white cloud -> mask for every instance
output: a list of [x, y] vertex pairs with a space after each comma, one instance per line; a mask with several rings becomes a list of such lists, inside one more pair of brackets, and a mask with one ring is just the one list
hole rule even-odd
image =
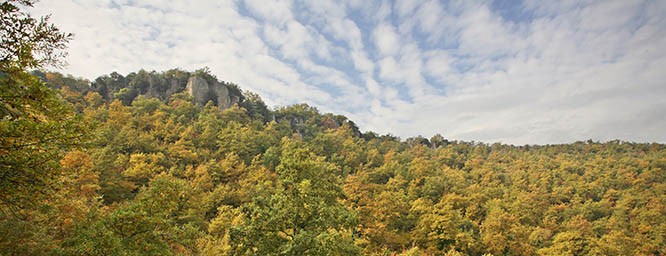
[[415, 9], [419, 6], [420, 2], [421, 1], [411, 0], [397, 0], [394, 4], [394, 12], [399, 16], [403, 18], [407, 16], [412, 15]]
[[44, 0], [37, 3], [34, 15], [53, 13], [52, 19], [62, 30], [75, 33], [77, 37], [70, 43], [67, 73], [90, 78], [115, 71], [126, 73], [141, 69], [164, 70], [177, 67], [190, 70], [208, 66], [223, 80], [236, 82], [244, 89], [258, 92], [270, 106], [307, 102], [323, 110], [346, 114], [363, 129], [405, 137], [440, 133], [452, 139], [513, 143], [559, 143], [585, 139], [606, 140], [616, 139], [665, 142], [666, 82], [666, 3], [662, 1], [525, 1], [519, 8], [530, 15], [508, 19], [486, 2], [451, 1], [444, 4], [439, 1], [283, 1], [230, 0], [198, 2], [157, 0], [136, 2], [103, 1]]
[[401, 45], [399, 37], [392, 25], [382, 23], [377, 26], [374, 31], [373, 34], [377, 49], [382, 56], [392, 56], [398, 54]]
[[245, 6], [255, 15], [262, 18], [268, 23], [273, 23], [279, 25], [283, 25], [289, 21], [293, 19], [291, 8], [292, 2], [291, 0], [276, 0], [272, 1], [254, 0], [244, 0]]
[[430, 76], [438, 78], [441, 82], [445, 81], [445, 77], [449, 76], [452, 71], [451, 64], [452, 66], [452, 57], [445, 51], [437, 50], [427, 52], [424, 60], [425, 62], [424, 72]]
[[[316, 39], [307, 28], [297, 21], [291, 20], [286, 23], [285, 30], [269, 25], [264, 27], [265, 35], [268, 44], [274, 44], [280, 48], [280, 53], [286, 58], [292, 60], [298, 60], [303, 58], [307, 58], [309, 53], [313, 51], [317, 52], [316, 49], [317, 48]], [[329, 57], [330, 53], [325, 51], [319, 53], [320, 57]]]
[[367, 74], [371, 74], [374, 70], [374, 63], [368, 57], [366, 52], [360, 50], [356, 50], [351, 52], [351, 57], [354, 64], [354, 66], [359, 72]]
[[464, 28], [460, 32], [459, 38], [460, 46], [457, 50], [460, 54], [478, 56], [485, 58], [490, 58], [507, 54], [512, 54], [515, 49], [525, 49], [522, 45], [521, 38], [514, 36], [507, 25], [502, 23], [502, 19], [493, 15], [486, 5], [481, 5], [465, 12], [459, 17], [460, 25]]

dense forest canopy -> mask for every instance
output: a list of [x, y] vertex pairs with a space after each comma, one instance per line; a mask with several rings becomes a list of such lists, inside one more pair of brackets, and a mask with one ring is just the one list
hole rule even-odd
[[[405, 139], [359, 131], [355, 124], [343, 116], [320, 112], [306, 103], [269, 110], [258, 95], [243, 91], [232, 83], [222, 83], [204, 69], [190, 73], [178, 69], [162, 72], [140, 71], [123, 76], [114, 72], [91, 82], [47, 71], [27, 72], [43, 64], [23, 48], [2, 60], [0, 124], [0, 255], [443, 255], [666, 255], [666, 145], [617, 141], [601, 143], [591, 141], [568, 144], [520, 146], [451, 141], [440, 135]], [[206, 77], [208, 84], [222, 84], [239, 99], [229, 107], [219, 107], [212, 101], [200, 105], [184, 88], [192, 74]], [[19, 12], [12, 5], [31, 1], [9, 1], [3, 4], [3, 12]], [[51, 29], [52, 39], [61, 42], [67, 36]], [[172, 84], [177, 90], [167, 93]]]

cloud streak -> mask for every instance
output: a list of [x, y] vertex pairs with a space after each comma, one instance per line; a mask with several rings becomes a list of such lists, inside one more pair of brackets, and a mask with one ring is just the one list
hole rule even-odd
[[666, 71], [666, 4], [661, 1], [624, 1], [548, 2], [525, 0], [510, 6], [501, 2], [437, 1], [321, 1], [283, 0], [270, 2], [249, 0], [191, 2], [181, 1], [113, 1], [43, 0], [36, 5], [33, 15], [53, 14], [52, 20], [64, 30], [77, 35], [71, 44], [65, 72], [89, 78], [115, 71], [125, 74], [139, 69], [164, 70], [177, 67], [190, 70], [208, 66], [221, 79], [238, 83], [242, 88], [257, 92], [272, 106], [306, 102], [322, 110], [345, 114], [366, 130], [406, 137], [439, 133], [451, 139], [520, 144], [564, 143], [587, 139], [602, 140], [618, 139], [645, 142], [666, 142]]

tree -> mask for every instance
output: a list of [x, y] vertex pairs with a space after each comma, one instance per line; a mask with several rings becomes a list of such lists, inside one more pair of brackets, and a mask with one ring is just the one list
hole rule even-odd
[[437, 135], [432, 136], [430, 140], [432, 148], [436, 148], [445, 146], [449, 144], [449, 141], [446, 139], [440, 134], [435, 134]]
[[64, 48], [71, 35], [62, 33], [52, 25], [48, 24], [48, 16], [37, 20], [22, 11], [17, 5], [19, 4], [31, 7], [34, 2], [29, 0], [7, 1], [1, 4], [2, 19], [0, 61], [0, 133], [0, 204], [12, 207], [21, 207], [30, 202], [34, 202], [33, 197], [46, 194], [59, 171], [59, 159], [71, 147], [83, 143], [84, 127], [71, 108], [52, 90], [48, 88], [36, 77], [28, 73], [25, 69], [41, 67], [48, 64], [58, 64], [58, 57], [64, 55], [59, 51]]
[[63, 50], [72, 35], [62, 33], [54, 26], [48, 23], [48, 17], [34, 19], [22, 10], [20, 6], [32, 7], [34, 0], [11, 0], [0, 3], [1, 20], [0, 25], [0, 231], [4, 236], [0, 241], [0, 254], [16, 255], [25, 254], [47, 253], [57, 247], [57, 238], [69, 221], [64, 216], [77, 214], [68, 213], [60, 207], [70, 206], [69, 198], [57, 198], [57, 193], [63, 185], [60, 181], [63, 176], [60, 160], [69, 150], [83, 144], [86, 139], [86, 128], [74, 111], [54, 90], [50, 89], [37, 77], [29, 73], [27, 69], [61, 64], [60, 57], [64, 56]]
[[49, 16], [43, 17], [37, 19], [33, 18], [28, 14], [22, 11], [18, 5], [22, 5], [28, 7], [32, 7], [35, 1], [33, 0], [9, 0], [0, 4], [1, 21], [0, 40], [0, 69], [4, 72], [11, 68], [17, 68], [21, 70], [25, 68], [38, 68], [47, 65], [58, 65], [62, 64], [61, 59], [67, 54], [63, 51], [66, 47], [73, 34], [60, 32], [58, 28], [49, 23]]
[[0, 142], [0, 202], [9, 205], [21, 205], [20, 197], [31, 197], [39, 194], [43, 194], [59, 171], [59, 159], [70, 148], [83, 143], [85, 127], [69, 106], [60, 99], [53, 90], [47, 88], [36, 78], [24, 72], [8, 73], [0, 75], [0, 83], [4, 87], [0, 94]]
[[325, 162], [323, 158], [313, 154], [299, 142], [284, 139], [282, 145], [283, 150], [276, 171], [279, 183], [277, 192], [263, 195], [256, 195], [250, 203], [243, 206], [242, 211], [246, 217], [244, 225], [236, 228], [239, 242], [238, 254], [246, 253], [262, 255], [352, 255], [360, 253], [358, 249], [353, 243], [351, 236], [351, 228], [355, 226], [355, 214], [343, 206], [339, 201], [343, 196], [338, 178], [333, 174], [337, 171], [333, 165]]
[[502, 208], [499, 201], [491, 201], [485, 220], [480, 226], [481, 236], [481, 241], [486, 247], [487, 251], [495, 255], [528, 255], [535, 253], [529, 249], [527, 242], [529, 233], [521, 226], [517, 217], [509, 213]]
[[243, 92], [243, 100], [240, 104], [240, 106], [248, 110], [248, 115], [255, 119], [260, 120], [264, 122], [268, 122], [272, 118], [271, 114], [266, 105], [258, 94], [251, 92]]

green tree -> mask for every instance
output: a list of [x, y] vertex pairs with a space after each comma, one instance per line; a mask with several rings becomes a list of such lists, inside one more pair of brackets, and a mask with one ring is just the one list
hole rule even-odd
[[255, 93], [245, 91], [247, 92], [243, 92], [243, 100], [240, 104], [240, 106], [248, 110], [248, 115], [255, 119], [260, 120], [264, 122], [268, 122], [272, 117], [270, 111], [259, 95]]
[[238, 228], [240, 239], [236, 253], [244, 253], [264, 255], [349, 255], [358, 254], [360, 250], [352, 243], [351, 230], [355, 225], [356, 219], [355, 214], [343, 206], [339, 200], [343, 197], [339, 181], [335, 174], [335, 166], [325, 162], [323, 158], [313, 154], [299, 142], [284, 139], [282, 143], [282, 152], [279, 164], [276, 169], [279, 181], [278, 192], [255, 196], [249, 204], [243, 206], [242, 210], [246, 216], [245, 225]]
[[36, 77], [28, 73], [25, 69], [42, 67], [47, 64], [57, 64], [60, 50], [64, 47], [71, 36], [59, 32], [53, 25], [48, 24], [48, 16], [37, 20], [22, 12], [18, 4], [32, 7], [33, 1], [28, 0], [20, 1], [5, 1], [0, 6], [2, 14], [0, 64], [0, 204], [9, 207], [21, 207], [27, 203], [35, 202], [34, 198], [47, 193], [59, 172], [59, 160], [67, 150], [83, 142], [84, 128], [79, 119], [68, 105], [52, 90], [48, 88]]
[[49, 16], [43, 17], [36, 19], [32, 17], [21, 9], [20, 5], [27, 7], [32, 7], [35, 1], [33, 0], [8, 0], [0, 4], [1, 21], [0, 46], [0, 69], [3, 73], [10, 69], [40, 68], [46, 65], [59, 65], [66, 52], [63, 51], [72, 37], [72, 34], [60, 32], [58, 28], [49, 23]]
[[[86, 207], [58, 192], [68, 193], [63, 181], [71, 181], [62, 171], [60, 160], [70, 149], [82, 145], [85, 140], [86, 129], [72, 107], [53, 90], [48, 88], [39, 78], [29, 73], [26, 69], [41, 68], [47, 65], [59, 65], [64, 52], [62, 52], [72, 35], [62, 33], [54, 26], [48, 23], [48, 17], [37, 19], [30, 17], [23, 7], [32, 7], [34, 0], [12, 0], [0, 3], [1, 22], [0, 27], [0, 219], [0, 254], [13, 255], [25, 255], [44, 254], [54, 251], [59, 247], [58, 240], [67, 235], [71, 224]], [[74, 169], [75, 174], [80, 171], [85, 176], [85, 171]], [[83, 179], [75, 181], [84, 183]]]
[[25, 72], [0, 74], [0, 82], [3, 88], [0, 92], [0, 113], [1, 117], [0, 122], [0, 203], [7, 205], [18, 206], [30, 201], [35, 197], [47, 193], [51, 184], [60, 172], [59, 160], [68, 149], [84, 143], [85, 127], [69, 106], [58, 97], [54, 91], [48, 88], [36, 78]]

